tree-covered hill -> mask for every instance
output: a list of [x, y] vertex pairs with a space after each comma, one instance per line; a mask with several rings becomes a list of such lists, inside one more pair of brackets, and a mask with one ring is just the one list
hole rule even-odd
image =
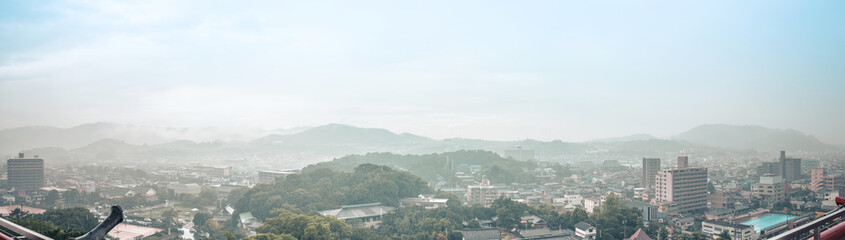
[[418, 177], [406, 172], [394, 170], [388, 167], [369, 164], [360, 164], [351, 172], [339, 172], [324, 168], [305, 172], [278, 180], [273, 184], [261, 184], [248, 191], [238, 202], [236, 208], [243, 212], [251, 211], [257, 218], [261, 219], [278, 214], [281, 210], [286, 210], [296, 213], [314, 213], [318, 211], [339, 208], [344, 205], [372, 203], [378, 202], [390, 206], [398, 206], [399, 199], [418, 196], [419, 194], [432, 192], [427, 183]]
[[477, 150], [473, 151], [462, 150], [460, 151], [419, 155], [402, 155], [390, 153], [370, 153], [363, 155], [350, 155], [332, 160], [311, 165], [303, 169], [303, 172], [309, 172], [323, 168], [327, 168], [339, 171], [350, 171], [358, 165], [367, 163], [388, 166], [407, 171], [429, 182], [433, 182], [453, 176], [461, 165], [481, 165], [483, 170], [497, 176], [489, 176], [492, 181], [500, 183], [509, 183], [518, 181], [518, 175], [524, 173], [523, 169], [530, 169], [537, 166], [532, 162], [525, 162], [503, 157], [493, 152]]

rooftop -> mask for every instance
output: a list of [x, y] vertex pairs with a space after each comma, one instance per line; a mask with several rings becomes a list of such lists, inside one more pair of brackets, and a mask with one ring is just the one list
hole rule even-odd
[[625, 240], [653, 240], [640, 228], [630, 237]]
[[394, 207], [384, 206], [379, 203], [368, 203], [370, 204], [349, 205], [343, 206], [339, 209], [335, 209], [323, 211], [318, 212], [322, 215], [329, 215], [337, 217], [339, 219], [351, 219], [362, 218], [367, 217], [378, 216], [388, 213], [394, 210]]
[[703, 222], [708, 223], [709, 223], [717, 225], [729, 227], [737, 229], [740, 229], [749, 228], [753, 226], [742, 224], [732, 223], [724, 221], [712, 220], [708, 220]]
[[498, 230], [494, 228], [480, 228], [478, 229], [465, 229], [462, 231], [464, 240], [496, 240], [501, 239], [501, 237]]
[[20, 208], [21, 210], [30, 214], [41, 214], [47, 211], [44, 209], [36, 208], [22, 205], [18, 204], [19, 205], [14, 205], [0, 206], [0, 215], [5, 216], [9, 216], [10, 213], [16, 209]]
[[574, 225], [575, 228], [578, 229], [586, 229], [593, 228], [593, 226], [587, 223], [582, 221]]

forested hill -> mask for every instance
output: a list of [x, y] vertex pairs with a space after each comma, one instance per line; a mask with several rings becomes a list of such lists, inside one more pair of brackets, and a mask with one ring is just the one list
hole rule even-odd
[[318, 211], [339, 208], [344, 205], [348, 205], [372, 203], [380, 203], [390, 206], [398, 207], [399, 199], [417, 196], [424, 193], [433, 193], [427, 183], [418, 177], [405, 172], [394, 170], [388, 167], [369, 164], [363, 164], [354, 168], [353, 172], [338, 172], [328, 169], [320, 169], [289, 176], [284, 179], [277, 180], [274, 184], [260, 184], [250, 190], [241, 198], [237, 201], [236, 209], [242, 212], [251, 211], [255, 217], [261, 219], [277, 215], [284, 210], [296, 213], [308, 213], [312, 214]]
[[530, 181], [530, 175], [523, 170], [536, 168], [536, 163], [519, 161], [508, 158], [504, 158], [494, 152], [477, 150], [473, 151], [461, 150], [461, 151], [420, 155], [401, 155], [390, 153], [370, 153], [363, 155], [351, 155], [307, 166], [302, 172], [309, 172], [324, 168], [348, 172], [360, 164], [368, 163], [389, 166], [401, 170], [407, 171], [428, 181], [433, 183], [439, 180], [449, 180], [461, 166], [480, 165], [491, 180], [500, 183], [506, 183]]

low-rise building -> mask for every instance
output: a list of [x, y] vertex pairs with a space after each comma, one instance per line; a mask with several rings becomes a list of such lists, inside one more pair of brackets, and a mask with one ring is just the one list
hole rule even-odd
[[362, 227], [373, 227], [377, 228], [381, 222], [381, 217], [395, 209], [394, 207], [384, 206], [380, 203], [371, 203], [369, 204], [349, 205], [343, 206], [339, 209], [328, 210], [319, 212], [322, 216], [330, 215], [342, 220], [360, 220]]
[[600, 198], [585, 198], [584, 201], [584, 208], [587, 213], [592, 214], [593, 214], [596, 209], [600, 207], [602, 202]]
[[574, 225], [575, 229], [575, 232], [576, 236], [587, 239], [595, 239], [596, 233], [596, 228], [589, 224], [585, 222], [580, 222]]
[[223, 201], [227, 200], [231, 192], [237, 189], [246, 189], [249, 187], [245, 186], [226, 184], [222, 184], [216, 188], [218, 196], [218, 199]]
[[205, 166], [195, 166], [191, 168], [192, 171], [205, 175], [212, 178], [223, 178], [227, 177], [231, 175], [232, 167], [225, 167]]
[[406, 198], [400, 199], [400, 207], [404, 207], [419, 206], [423, 207], [426, 209], [434, 209], [442, 207], [446, 207], [449, 199], [443, 198], [434, 198], [433, 195], [420, 195], [415, 198]]
[[764, 204], [765, 203], [768, 207], [775, 203], [783, 201], [785, 198], [785, 185], [781, 176], [772, 174], [765, 174], [760, 177], [760, 182], [751, 186], [751, 192], [752, 196], [762, 199]]
[[277, 179], [283, 179], [288, 176], [292, 175], [297, 173], [293, 171], [259, 171], [258, 174], [258, 183], [265, 184], [270, 184], [274, 183]]
[[730, 235], [731, 239], [738, 240], [749, 240], [756, 239], [756, 232], [753, 226], [746, 225], [742, 224], [738, 224], [722, 221], [713, 221], [711, 220], [702, 222], [702, 232], [710, 236], [714, 237], [725, 232], [726, 232]]
[[672, 226], [677, 229], [687, 231], [685, 230], [689, 230], [695, 225], [695, 221], [694, 217], [690, 216], [685, 216], [687, 217], [678, 217], [672, 218]]
[[705, 216], [707, 220], [720, 220], [727, 219], [733, 217], [735, 213], [735, 209], [723, 208], [715, 208], [709, 210], [705, 212]]
[[202, 189], [201, 186], [195, 183], [181, 184], [183, 183], [171, 183], [167, 185], [167, 189], [173, 193], [175, 195], [188, 194], [199, 195]]
[[499, 231], [495, 228], [480, 228], [478, 229], [464, 229], [462, 232], [463, 236], [463, 240], [497, 240], [501, 239]]

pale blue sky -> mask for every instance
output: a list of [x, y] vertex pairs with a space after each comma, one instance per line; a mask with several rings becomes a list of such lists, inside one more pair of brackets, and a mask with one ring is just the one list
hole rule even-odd
[[34, 125], [70, 126], [97, 121], [166, 126], [243, 126], [273, 128], [341, 123], [409, 132], [436, 138], [457, 137], [496, 139], [561, 139], [571, 141], [644, 133], [667, 137], [704, 123], [748, 124], [799, 130], [831, 143], [845, 144], [845, 18], [843, 1], [555, 1], [269, 1], [265, 2], [145, 1], [130, 2], [100, 1], [41, 2], [0, 0], [0, 114], [0, 128]]

